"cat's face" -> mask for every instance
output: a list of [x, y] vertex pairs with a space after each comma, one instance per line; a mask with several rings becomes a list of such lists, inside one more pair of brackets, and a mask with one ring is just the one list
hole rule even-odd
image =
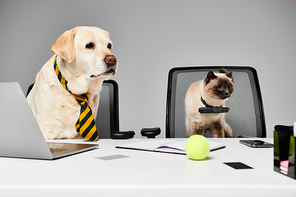
[[234, 86], [233, 81], [232, 72], [228, 72], [226, 69], [222, 68], [221, 67], [218, 74], [214, 74], [212, 71], [208, 72], [207, 76], [204, 79], [204, 93], [211, 97], [212, 99], [223, 100], [227, 99], [230, 97], [234, 90]]

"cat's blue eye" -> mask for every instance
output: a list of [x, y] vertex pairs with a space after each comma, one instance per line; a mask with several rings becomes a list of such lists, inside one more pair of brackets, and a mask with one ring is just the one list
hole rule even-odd
[[228, 89], [232, 88], [232, 85], [230, 83], [228, 86]]
[[217, 89], [221, 89], [221, 86], [219, 85], [215, 87], [217, 87]]

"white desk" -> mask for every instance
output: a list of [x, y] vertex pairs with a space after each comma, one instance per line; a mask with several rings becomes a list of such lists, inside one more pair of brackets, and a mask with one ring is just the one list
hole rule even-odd
[[[225, 149], [211, 152], [205, 161], [192, 161], [185, 155], [180, 155], [121, 149], [116, 149], [115, 145], [135, 142], [147, 139], [133, 139], [131, 140], [99, 140], [100, 147], [98, 149], [52, 161], [26, 159], [0, 158], [0, 196], [81, 196], [135, 196], [139, 197], [148, 196], [220, 196], [277, 196], [285, 194], [296, 195], [296, 180], [290, 178], [273, 171], [273, 149], [255, 149], [239, 144], [238, 139], [210, 139], [214, 141], [219, 141], [226, 145]], [[222, 163], [224, 162], [243, 162], [255, 169], [236, 170]], [[106, 160], [96, 158], [111, 155], [122, 155], [127, 157], [119, 159]], [[272, 138], [265, 141], [272, 142]]]

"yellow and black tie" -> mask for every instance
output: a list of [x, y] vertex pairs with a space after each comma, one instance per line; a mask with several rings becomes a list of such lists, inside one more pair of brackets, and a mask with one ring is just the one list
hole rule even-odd
[[96, 126], [93, 115], [91, 109], [88, 104], [89, 94], [89, 93], [78, 95], [72, 94], [70, 90], [68, 89], [67, 84], [68, 83], [63, 77], [61, 73], [58, 68], [57, 61], [57, 55], [55, 58], [54, 65], [54, 69], [57, 76], [63, 87], [70, 92], [81, 106], [80, 114], [77, 122], [75, 126], [75, 127], [77, 131], [81, 136], [82, 137], [88, 140], [95, 141], [98, 139], [98, 133], [96, 127]]

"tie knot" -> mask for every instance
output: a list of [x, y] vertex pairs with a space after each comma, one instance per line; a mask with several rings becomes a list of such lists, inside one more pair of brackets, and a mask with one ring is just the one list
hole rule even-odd
[[86, 102], [87, 104], [89, 97], [89, 93], [87, 93], [85, 94], [77, 95], [73, 94], [73, 95], [77, 101], [81, 104], [82, 102]]

